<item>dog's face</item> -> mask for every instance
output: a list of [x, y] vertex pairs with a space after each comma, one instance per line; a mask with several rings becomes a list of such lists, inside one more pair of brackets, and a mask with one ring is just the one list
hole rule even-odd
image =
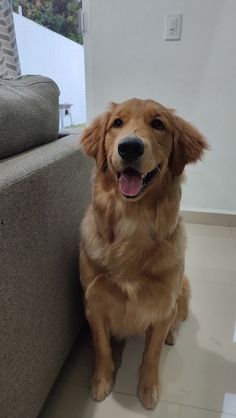
[[188, 123], [175, 115], [173, 111], [167, 109], [158, 103], [151, 100], [132, 99], [120, 104], [112, 103], [108, 111], [96, 119], [84, 132], [81, 139], [86, 153], [96, 159], [98, 170], [105, 171], [109, 170], [116, 180], [120, 193], [125, 199], [134, 200], [140, 199], [147, 193], [149, 189], [156, 186], [169, 171], [178, 176], [182, 173], [186, 164], [195, 161], [201, 157], [203, 150], [207, 149], [207, 145], [200, 133]]
[[120, 192], [126, 199], [134, 199], [141, 198], [147, 192], [148, 188], [158, 181], [157, 177], [161, 176], [166, 172], [172, 148], [172, 136], [168, 119], [165, 114], [165, 109], [157, 103], [149, 101], [144, 101], [133, 100], [117, 105], [113, 105], [110, 119], [107, 126], [107, 133], [105, 139], [105, 148], [108, 165], [110, 169], [118, 179]]

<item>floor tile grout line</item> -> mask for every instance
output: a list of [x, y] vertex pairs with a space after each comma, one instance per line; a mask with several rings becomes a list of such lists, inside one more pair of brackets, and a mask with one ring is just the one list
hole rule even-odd
[[222, 411], [206, 408], [195, 406], [185, 404], [181, 403], [175, 402], [164, 400], [159, 400], [164, 403], [172, 404], [180, 406], [189, 407], [195, 409], [197, 409], [205, 411], [212, 412], [220, 414], [225, 414], [229, 415], [233, 417], [236, 417], [236, 414], [235, 414], [228, 412]]
[[[181, 406], [195, 409], [200, 410], [217, 413], [220, 414], [226, 414], [232, 416], [233, 418], [236, 417], [236, 414], [235, 414], [228, 412], [206, 408], [199, 407], [197, 406], [189, 405], [181, 403], [164, 400], [160, 399], [159, 402]], [[73, 386], [86, 388], [89, 389], [89, 385], [75, 383], [71, 381], [62, 380], [58, 380], [58, 383], [69, 384]], [[114, 393], [122, 395], [127, 396], [138, 399], [136, 395], [128, 393], [112, 390], [111, 394], [112, 393]]]

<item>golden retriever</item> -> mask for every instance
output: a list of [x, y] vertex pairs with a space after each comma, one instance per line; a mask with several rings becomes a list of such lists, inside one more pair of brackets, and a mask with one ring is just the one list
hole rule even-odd
[[94, 400], [103, 401], [112, 389], [114, 366], [110, 344], [110, 335], [122, 338], [135, 334], [145, 333], [145, 348], [139, 374], [138, 396], [146, 409], [154, 409], [159, 399], [159, 381], [158, 372], [162, 347], [164, 342], [174, 344], [176, 327], [187, 317], [190, 289], [188, 281], [184, 274], [185, 236], [182, 221], [179, 215], [182, 175], [185, 165], [197, 161], [208, 147], [202, 135], [191, 125], [160, 104], [152, 100], [131, 99], [120, 104], [112, 103], [107, 111], [95, 119], [82, 133], [81, 141], [85, 152], [96, 160], [96, 171], [94, 180], [92, 201], [83, 220], [81, 230], [80, 269], [81, 281], [84, 293], [86, 316], [92, 332], [95, 354], [95, 368], [91, 383], [91, 393]]

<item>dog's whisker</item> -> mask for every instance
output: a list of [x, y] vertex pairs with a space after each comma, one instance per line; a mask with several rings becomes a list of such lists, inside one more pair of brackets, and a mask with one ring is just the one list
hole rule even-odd
[[156, 168], [160, 174], [162, 174], [161, 169], [159, 163], [156, 167]]
[[104, 170], [107, 166], [108, 168], [108, 161], [106, 160], [104, 160], [102, 166], [102, 170]]

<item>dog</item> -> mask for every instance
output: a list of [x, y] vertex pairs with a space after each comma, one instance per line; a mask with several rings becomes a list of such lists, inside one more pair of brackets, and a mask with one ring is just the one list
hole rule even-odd
[[93, 185], [92, 201], [86, 213], [81, 226], [80, 265], [80, 275], [84, 296], [86, 316], [92, 333], [95, 356], [95, 367], [91, 383], [91, 395], [94, 400], [103, 401], [112, 389], [114, 367], [109, 337], [114, 336], [122, 339], [135, 334], [145, 334], [145, 348], [139, 374], [138, 395], [143, 406], [147, 409], [154, 409], [159, 399], [160, 386], [158, 372], [163, 343], [174, 344], [176, 331], [179, 324], [187, 318], [190, 293], [189, 280], [184, 276], [185, 236], [183, 223], [179, 215], [181, 195], [181, 184], [185, 165], [199, 160], [208, 148], [207, 142], [197, 129], [177, 115], [171, 110], [152, 100], [141, 100], [135, 98], [119, 104], [112, 103], [106, 112], [96, 118], [82, 133], [81, 143], [85, 153], [96, 160], [96, 169]]

